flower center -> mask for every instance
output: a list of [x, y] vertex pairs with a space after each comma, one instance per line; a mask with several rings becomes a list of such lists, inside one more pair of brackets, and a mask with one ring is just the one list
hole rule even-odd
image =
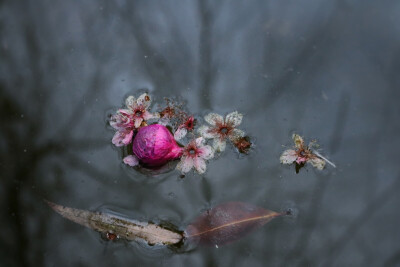
[[139, 116], [138, 117], [142, 115], [144, 113], [140, 110], [136, 110], [135, 112], [135, 116]]
[[228, 129], [226, 127], [222, 127], [220, 130], [221, 133], [223, 134], [227, 134], [228, 133]]
[[194, 155], [196, 152], [194, 148], [191, 148], [189, 151], [190, 156], [191, 155]]

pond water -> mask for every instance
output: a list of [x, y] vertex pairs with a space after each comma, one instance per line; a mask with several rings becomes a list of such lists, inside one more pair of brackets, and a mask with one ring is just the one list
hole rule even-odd
[[[396, 209], [400, 203], [399, 124], [400, 70], [400, 3], [396, 1], [348, 0], [326, 1], [248, 1], [244, 3], [224, 1], [105, 1], [6, 1], [0, 4], [0, 97], [1, 121], [0, 132], [1, 214], [0, 251], [2, 266], [309, 266], [394, 266], [400, 264], [400, 240], [397, 233], [400, 216]], [[230, 145], [225, 153], [209, 163], [205, 174], [189, 173], [182, 179], [178, 170], [151, 177], [133, 170], [122, 163], [123, 152], [110, 143], [114, 132], [108, 125], [108, 116], [120, 108], [128, 95], [138, 95], [145, 91], [152, 95], [156, 107], [166, 97], [185, 102], [185, 108], [200, 118], [212, 111], [222, 115], [237, 110], [245, 115], [241, 127], [255, 144], [248, 156], [238, 155]], [[278, 218], [234, 243], [218, 247], [199, 247], [183, 251], [148, 246], [134, 242], [112, 242], [103, 240], [99, 233], [62, 218], [45, 204], [44, 199], [66, 206], [90, 210], [112, 210], [142, 221], [167, 221], [182, 229], [204, 210], [227, 201], [239, 201], [277, 211], [292, 208], [296, 214], [291, 218]], [[327, 167], [322, 172], [306, 165], [297, 175], [293, 166], [281, 166], [279, 157], [285, 148], [292, 145], [291, 136], [296, 131], [308, 140], [317, 138], [324, 154], [336, 164], [337, 168]]]

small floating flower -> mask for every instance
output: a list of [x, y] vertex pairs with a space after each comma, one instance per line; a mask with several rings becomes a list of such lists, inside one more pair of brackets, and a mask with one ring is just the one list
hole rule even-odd
[[228, 139], [234, 143], [241, 138], [244, 137], [244, 131], [235, 128], [240, 125], [243, 117], [243, 115], [235, 111], [226, 116], [225, 119], [220, 115], [213, 113], [211, 113], [205, 116], [206, 122], [212, 126], [201, 126], [198, 131], [204, 138], [214, 139], [213, 144], [215, 151], [220, 152], [224, 151], [226, 147], [226, 139]]
[[160, 113], [160, 117], [163, 118], [165, 118], [170, 119], [175, 116], [175, 112], [176, 112], [174, 107], [169, 105], [171, 104], [168, 102], [167, 108], [166, 106]]
[[122, 109], [118, 110], [116, 114], [111, 116], [110, 124], [113, 128], [117, 130], [112, 140], [112, 143], [117, 146], [122, 146], [127, 145], [132, 142], [132, 138], [135, 130], [139, 128], [142, 124], [142, 122], [152, 118], [156, 118], [158, 116], [156, 114], [152, 114], [147, 111], [151, 103], [150, 96], [144, 92], [136, 101], [133, 96], [129, 96], [126, 100], [125, 104], [128, 109]]
[[171, 120], [175, 115], [175, 108], [171, 106], [170, 107], [168, 102], [168, 106], [162, 110], [159, 114], [160, 116], [160, 120], [159, 118], [158, 124], [166, 126]]
[[295, 144], [295, 149], [289, 149], [284, 151], [281, 156], [280, 160], [282, 164], [289, 164], [296, 163], [297, 168], [296, 169], [297, 173], [300, 167], [304, 166], [305, 163], [310, 162], [312, 166], [320, 170], [324, 169], [327, 162], [334, 167], [336, 167], [335, 165], [320, 154], [315, 150], [311, 149], [316, 146], [315, 142], [311, 142], [308, 146], [305, 146], [303, 138], [297, 134], [293, 134], [292, 138]]
[[196, 123], [196, 121], [193, 116], [189, 116], [184, 123], [180, 125], [174, 134], [174, 136], [175, 140], [179, 140], [185, 137], [188, 132], [193, 130]]
[[142, 122], [153, 118], [157, 118], [158, 116], [147, 111], [151, 103], [151, 101], [150, 96], [146, 93], [143, 94], [138, 97], [137, 101], [133, 96], [129, 96], [126, 100], [126, 105], [129, 109], [130, 110], [132, 115], [132, 120], [134, 121], [134, 125], [137, 129], [141, 126]]
[[240, 153], [247, 154], [249, 151], [252, 145], [252, 143], [250, 141], [249, 137], [245, 136], [246, 137], [241, 137], [234, 141], [234, 145], [238, 150]]
[[[178, 146], [173, 136], [170, 132], [165, 126], [157, 124], [146, 126], [140, 128], [133, 141], [133, 152], [137, 158], [139, 162], [149, 167], [156, 167], [161, 166], [167, 163], [172, 160], [179, 158], [182, 154], [182, 148]], [[124, 158], [124, 162], [129, 165], [135, 164], [135, 159], [128, 156], [130, 158]]]
[[125, 109], [121, 109], [117, 111], [117, 114], [111, 116], [110, 124], [113, 128], [117, 130], [117, 131], [114, 135], [112, 141], [113, 144], [117, 146], [122, 146], [127, 145], [132, 142], [133, 133], [135, 129], [134, 123], [132, 120], [130, 111]]
[[193, 140], [184, 148], [183, 153], [181, 159], [176, 168], [180, 170], [182, 173], [186, 173], [190, 171], [194, 167], [198, 173], [203, 174], [206, 170], [206, 160], [213, 158], [214, 154], [212, 147], [204, 144], [204, 137], [198, 137], [197, 139]]

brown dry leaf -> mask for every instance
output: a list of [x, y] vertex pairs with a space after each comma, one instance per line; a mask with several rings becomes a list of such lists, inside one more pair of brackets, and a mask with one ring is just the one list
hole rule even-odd
[[208, 210], [201, 215], [191, 224], [186, 228], [185, 235], [186, 239], [189, 241], [206, 245], [223, 245], [234, 241], [242, 237], [251, 231], [257, 229], [276, 217], [284, 215], [284, 213], [279, 213], [254, 206], [250, 204], [239, 202], [227, 202]]
[[113, 238], [108, 239], [113, 240], [116, 238], [122, 238], [128, 240], [135, 240], [142, 239], [148, 242], [149, 245], [170, 245], [179, 243], [183, 237], [181, 234], [164, 228], [152, 223], [142, 222], [137, 221], [112, 214], [98, 212], [94, 212], [71, 208], [55, 204], [47, 201], [48, 205], [55, 211], [65, 218], [82, 225], [97, 231]]

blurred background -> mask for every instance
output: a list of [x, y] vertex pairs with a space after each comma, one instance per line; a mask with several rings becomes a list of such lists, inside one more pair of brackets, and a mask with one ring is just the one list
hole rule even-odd
[[[395, 0], [253, 1], [116, 1], [4, 0], [0, 2], [0, 173], [1, 177], [0, 196], [0, 261], [2, 266], [338, 266], [400, 266], [399, 214], [400, 194], [399, 136], [400, 58], [400, 2]], [[210, 162], [205, 175], [189, 174], [182, 180], [176, 171], [150, 178], [122, 164], [122, 151], [110, 144], [114, 131], [107, 125], [108, 116], [121, 107], [127, 95], [138, 95], [144, 91], [149, 92], [155, 100], [152, 111], [168, 97], [184, 101], [186, 108], [200, 118], [211, 111], [224, 114], [237, 110], [245, 115], [241, 127], [251, 138], [255, 147], [248, 156], [239, 156], [231, 146], [218, 158]], [[241, 201], [277, 211], [293, 208], [296, 218], [278, 218], [237, 242], [218, 248], [198, 248], [178, 252], [165, 248], [150, 248], [134, 242], [106, 242], [95, 232], [62, 218], [47, 207], [43, 199], [71, 207], [93, 210], [111, 209], [141, 220], [166, 220], [182, 229], [205, 209], [227, 201]], [[292, 144], [291, 136], [294, 131], [307, 139], [318, 139], [323, 154], [337, 164], [336, 170], [329, 166], [321, 172], [307, 165], [297, 175], [293, 166], [281, 166], [278, 156]]]

